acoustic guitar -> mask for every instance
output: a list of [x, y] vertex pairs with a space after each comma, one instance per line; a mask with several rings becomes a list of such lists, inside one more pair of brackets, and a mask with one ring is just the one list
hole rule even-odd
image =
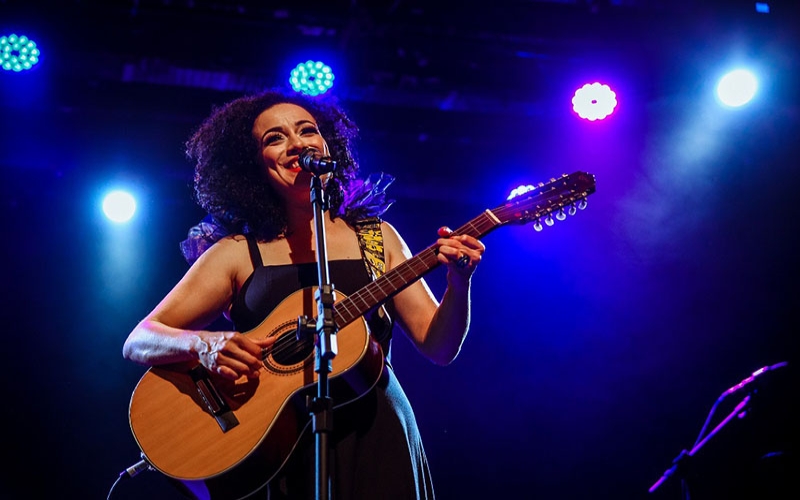
[[[297, 335], [300, 317], [312, 318], [317, 310], [314, 286], [296, 291], [281, 302], [259, 326], [243, 334], [253, 338], [278, 337], [265, 357], [258, 379], [227, 380], [209, 372], [200, 364], [163, 365], [149, 368], [135, 387], [129, 406], [129, 422], [136, 441], [148, 463], [169, 478], [179, 489], [199, 499], [231, 500], [248, 497], [265, 486], [282, 468], [312, 420], [305, 401], [316, 395], [315, 348], [313, 335]], [[384, 357], [379, 344], [371, 337], [363, 315], [410, 285], [439, 265], [436, 246], [432, 245], [349, 296], [336, 292], [334, 315], [338, 348], [329, 376], [330, 394], [336, 407], [349, 403], [367, 393], [377, 382], [384, 367]], [[585, 207], [587, 197], [596, 191], [594, 175], [578, 171], [543, 183], [493, 209], [488, 209], [456, 230], [454, 234], [466, 234], [479, 238], [504, 224], [533, 222], [537, 231], [543, 222], [550, 225]]]

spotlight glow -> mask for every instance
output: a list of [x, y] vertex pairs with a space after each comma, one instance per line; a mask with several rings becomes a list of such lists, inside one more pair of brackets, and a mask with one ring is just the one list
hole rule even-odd
[[23, 35], [18, 37], [15, 33], [10, 35], [0, 37], [0, 67], [7, 71], [19, 72], [25, 70], [30, 70], [34, 65], [38, 63], [40, 52], [35, 42]]
[[133, 216], [136, 210], [136, 202], [132, 195], [126, 192], [117, 190], [107, 194], [103, 201], [102, 208], [104, 213], [109, 220], [118, 223], [128, 222]]
[[308, 60], [304, 63], [298, 64], [291, 72], [289, 81], [294, 90], [308, 95], [315, 96], [326, 92], [333, 86], [334, 75], [330, 67], [321, 62]]
[[597, 82], [585, 85], [576, 91], [572, 99], [573, 109], [580, 117], [591, 121], [600, 120], [611, 114], [617, 105], [616, 94], [609, 86]]

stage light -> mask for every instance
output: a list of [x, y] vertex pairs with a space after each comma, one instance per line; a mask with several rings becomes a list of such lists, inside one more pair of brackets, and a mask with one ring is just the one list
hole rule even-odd
[[327, 92], [333, 86], [334, 75], [330, 67], [321, 62], [308, 60], [304, 63], [298, 64], [291, 72], [289, 80], [293, 90], [309, 95], [314, 96]]
[[520, 185], [512, 190], [510, 194], [508, 195], [507, 200], [510, 200], [514, 198], [522, 195], [536, 188], [531, 185]]
[[133, 216], [136, 210], [136, 202], [132, 195], [123, 191], [117, 190], [109, 193], [105, 196], [102, 206], [104, 213], [109, 220], [118, 223], [128, 222]]
[[616, 94], [609, 86], [597, 82], [585, 85], [576, 91], [572, 99], [573, 109], [580, 117], [591, 121], [600, 120], [611, 114], [617, 105]]
[[40, 52], [36, 46], [35, 42], [31, 40], [26, 36], [17, 36], [15, 33], [10, 35], [0, 37], [0, 65], [4, 70], [18, 72], [30, 69], [38, 63]]
[[758, 87], [758, 83], [754, 75], [748, 71], [743, 69], [738, 69], [728, 73], [720, 79], [717, 88], [717, 96], [721, 103], [730, 107], [739, 107], [749, 102], [754, 97]]

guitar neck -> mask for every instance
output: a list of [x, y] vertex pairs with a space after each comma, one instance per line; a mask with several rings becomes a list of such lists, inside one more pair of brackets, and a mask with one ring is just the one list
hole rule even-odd
[[[421, 278], [440, 264], [437, 258], [438, 245], [432, 245], [346, 298], [335, 304], [335, 320], [338, 327], [342, 328], [363, 315], [368, 311], [401, 291]], [[503, 224], [493, 212], [487, 209], [480, 215], [454, 231], [453, 235], [467, 235], [479, 238]]]
[[[555, 218], [562, 220], [566, 217], [563, 210], [564, 206], [571, 205], [570, 213], [574, 213], [576, 202], [583, 202], [582, 209], [585, 205], [585, 198], [595, 191], [595, 180], [593, 175], [579, 171], [572, 174], [553, 179], [547, 184], [542, 183], [522, 197], [515, 198], [492, 210], [488, 209], [453, 232], [454, 235], [468, 235], [479, 239], [494, 229], [510, 222], [526, 222], [546, 216], [545, 222], [552, 226], [551, 212], [559, 211]], [[437, 257], [438, 246], [432, 245], [341, 301], [335, 304], [335, 322], [339, 328], [343, 328], [373, 308], [404, 289], [439, 265]]]

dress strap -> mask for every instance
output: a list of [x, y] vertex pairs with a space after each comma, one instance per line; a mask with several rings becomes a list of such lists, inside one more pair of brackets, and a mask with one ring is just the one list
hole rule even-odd
[[257, 239], [253, 233], [246, 233], [245, 236], [247, 242], [251, 260], [255, 269], [263, 266], [263, 262], [257, 243]]

